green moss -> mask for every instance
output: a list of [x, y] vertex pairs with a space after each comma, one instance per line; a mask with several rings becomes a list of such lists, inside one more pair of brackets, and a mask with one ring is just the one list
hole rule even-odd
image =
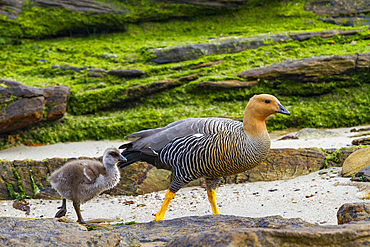
[[10, 183], [6, 183], [5, 181], [6, 188], [7, 186], [9, 196], [14, 199], [17, 197], [17, 192], [16, 194], [13, 187]]
[[31, 184], [33, 191], [32, 198], [35, 198], [36, 196], [40, 191], [40, 190], [36, 184], [34, 180], [33, 175], [32, 169], [30, 169], [29, 172], [30, 172], [30, 176]]
[[[9, 195], [12, 199], [18, 200], [29, 199], [30, 197], [26, 195], [24, 190], [22, 186], [22, 183], [20, 175], [18, 173], [16, 168], [13, 168], [13, 174], [15, 178], [17, 181], [17, 186], [19, 191], [18, 193], [14, 191], [13, 185], [9, 183], [5, 183], [7, 187]], [[32, 170], [30, 168], [30, 177], [32, 189], [33, 189], [33, 193], [32, 198], [36, 198], [35, 197], [40, 191], [35, 182], [33, 176]]]
[[340, 150], [347, 149], [345, 148], [339, 148], [341, 149], [337, 149], [330, 153], [326, 152], [328, 151], [324, 149], [319, 149], [322, 150], [325, 154], [324, 167], [322, 168], [327, 168], [329, 166], [328, 162], [331, 161], [337, 164], [339, 164], [340, 160], [338, 158], [338, 154]]
[[7, 183], [6, 182], [7, 189], [8, 187], [8, 192], [10, 197], [16, 200], [21, 200], [30, 198], [30, 197], [25, 195], [25, 192], [22, 186], [21, 178], [20, 177], [16, 169], [17, 168], [13, 168], [13, 174], [17, 181], [17, 185], [19, 192], [20, 193], [15, 192], [13, 187], [11, 184]]
[[131, 222], [117, 223], [115, 224], [117, 225], [133, 225], [139, 223], [135, 221], [129, 221]]

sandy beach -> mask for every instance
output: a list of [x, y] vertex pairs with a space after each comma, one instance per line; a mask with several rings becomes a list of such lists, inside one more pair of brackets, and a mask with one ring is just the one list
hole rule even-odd
[[[326, 169], [293, 179], [268, 182], [260, 182], [221, 186], [216, 191], [218, 205], [221, 214], [251, 217], [262, 217], [272, 215], [280, 215], [287, 218], [301, 218], [307, 222], [328, 225], [337, 224], [336, 213], [340, 206], [345, 203], [370, 201], [361, 199], [361, 194], [356, 186], [351, 185], [350, 179], [340, 177], [341, 168], [334, 167]], [[86, 203], [81, 206], [83, 216], [86, 221], [97, 222], [147, 222], [153, 220], [152, 214], [159, 210], [166, 191], [161, 191], [138, 196], [119, 196], [113, 197], [106, 195], [102, 195]], [[66, 158], [83, 156], [92, 157], [100, 156], [107, 147], [118, 147], [123, 141], [90, 141], [79, 143], [68, 143], [31, 147], [21, 146], [0, 151], [0, 159], [15, 160], [30, 159], [39, 160], [55, 157]], [[208, 215], [212, 213], [207, 197], [205, 189], [200, 187], [182, 188], [170, 204], [164, 219], [172, 219], [178, 217]], [[351, 146], [354, 133], [349, 131], [354, 127], [331, 130], [340, 134], [339, 137], [313, 139], [277, 140], [283, 135], [288, 131], [271, 133], [271, 148], [288, 148], [319, 147], [329, 149]], [[57, 211], [57, 207], [61, 205], [61, 200], [39, 200], [29, 199], [31, 210], [28, 216], [25, 212], [13, 208], [11, 200], [1, 200], [0, 216], [39, 218], [52, 218]], [[71, 201], [67, 205], [68, 212], [66, 217], [77, 220]], [[370, 126], [359, 126], [358, 128]]]

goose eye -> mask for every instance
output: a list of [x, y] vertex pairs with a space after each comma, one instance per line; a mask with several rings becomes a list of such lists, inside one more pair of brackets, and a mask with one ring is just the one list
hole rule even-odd
[[266, 99], [265, 102], [265, 103], [269, 104], [267, 103], [270, 103], [270, 100]]

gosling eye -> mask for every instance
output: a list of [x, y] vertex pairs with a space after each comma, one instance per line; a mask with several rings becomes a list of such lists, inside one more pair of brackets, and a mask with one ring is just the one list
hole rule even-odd
[[118, 154], [116, 153], [111, 153], [111, 156], [116, 157], [118, 157]]
[[270, 103], [270, 100], [266, 99], [265, 102], [265, 103], [269, 104], [267, 103]]

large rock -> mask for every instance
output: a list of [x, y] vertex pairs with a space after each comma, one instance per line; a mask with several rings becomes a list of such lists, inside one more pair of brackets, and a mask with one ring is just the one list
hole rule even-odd
[[185, 82], [189, 82], [197, 79], [200, 73], [197, 73], [181, 77], [176, 79], [172, 79], [161, 81], [154, 82], [149, 84], [142, 84], [129, 87], [125, 90], [124, 94], [127, 96], [126, 101], [129, 100], [137, 100], [141, 98], [142, 97], [146, 97], [151, 94], [173, 88], [181, 85], [185, 83]]
[[337, 213], [337, 216], [338, 224], [347, 224], [351, 222], [358, 221], [369, 221], [369, 225], [370, 223], [370, 203], [364, 202], [360, 202], [362, 203], [347, 203], [342, 205], [339, 209]]
[[191, 60], [196, 59], [204, 55], [207, 56], [214, 54], [231, 53], [235, 53], [243, 51], [249, 49], [254, 49], [259, 47], [268, 45], [279, 42], [285, 42], [291, 39], [286, 35], [280, 34], [275, 34], [271, 35], [263, 35], [254, 37], [242, 38], [230, 38], [218, 40], [212, 40], [206, 43], [193, 44], [173, 46], [161, 48], [158, 48], [147, 50], [151, 52], [156, 56], [148, 61], [161, 64], [168, 63], [174, 63], [182, 61]]
[[347, 177], [351, 177], [362, 169], [367, 167], [370, 166], [370, 147], [368, 147], [359, 150], [351, 154], [345, 161], [342, 167], [342, 176]]
[[345, 161], [349, 156], [350, 155], [356, 151], [362, 148], [360, 147], [354, 146], [356, 147], [351, 147], [343, 149], [340, 149], [337, 154], [338, 162], [336, 165], [338, 167], [342, 167]]
[[[198, 232], [206, 234], [216, 231], [221, 234], [222, 231], [242, 229], [247, 230], [251, 228], [258, 228], [277, 229], [311, 227], [315, 225], [306, 222], [301, 219], [297, 218], [286, 219], [280, 216], [273, 216], [257, 218], [242, 217], [229, 215], [209, 215], [205, 216], [185, 217], [157, 222], [143, 223], [132, 225], [115, 226], [115, 233], [118, 233], [122, 231], [129, 231], [138, 236], [141, 242], [150, 243], [154, 245], [160, 242], [169, 244], [172, 240], [179, 238], [185, 238], [189, 235]], [[205, 244], [204, 246], [218, 246], [214, 244]], [[171, 243], [167, 246], [172, 246]], [[184, 241], [184, 246], [186, 246]]]
[[23, 2], [26, 0], [0, 0], [0, 14], [1, 16], [5, 16], [8, 18], [13, 19], [17, 17], [22, 10], [22, 8]]
[[364, 168], [360, 170], [355, 174], [351, 180], [353, 181], [366, 182], [370, 182], [370, 163], [369, 166]]
[[237, 183], [244, 182], [268, 181], [292, 179], [298, 176], [305, 175], [319, 170], [323, 168], [325, 163], [325, 153], [318, 149], [313, 148], [293, 149], [290, 148], [286, 149], [272, 149], [266, 159], [261, 164], [254, 168], [238, 175], [235, 179]]
[[196, 85], [198, 89], [216, 90], [229, 89], [248, 88], [258, 85], [258, 81], [246, 81], [232, 80], [229, 80], [225, 81], [213, 81], [201, 82]]
[[144, 73], [146, 72], [139, 70], [134, 69], [130, 70], [126, 70], [119, 69], [115, 70], [110, 70], [106, 72], [110, 75], [120, 76], [118, 77], [133, 78], [140, 77], [146, 74]]
[[289, 33], [288, 35], [282, 34], [262, 35], [244, 38], [222, 38], [212, 39], [208, 42], [203, 43], [172, 46], [151, 49], [147, 50], [152, 53], [155, 57], [149, 60], [150, 62], [154, 62], [159, 64], [172, 63], [196, 59], [202, 56], [208, 56], [213, 54], [236, 53], [250, 49], [255, 49], [262, 46], [271, 45], [275, 43], [287, 42], [292, 40], [303, 41], [314, 37], [329, 38], [335, 35], [347, 36], [356, 34], [364, 30], [359, 29], [357, 30], [328, 30], [315, 32], [293, 33]]
[[204, 246], [256, 246], [260, 247], [265, 246], [275, 247], [285, 246], [289, 247], [302, 246], [344, 246], [367, 246], [370, 241], [370, 224], [364, 223], [354, 224], [340, 226], [322, 227], [318, 226], [310, 228], [286, 229], [247, 228], [231, 229], [219, 229], [212, 231], [208, 231], [198, 232], [184, 236], [178, 237], [169, 243], [169, 246], [199, 246], [199, 242]]
[[67, 9], [72, 12], [89, 13], [94, 14], [121, 13], [128, 12], [122, 6], [115, 4], [105, 4], [101, 2], [93, 0], [81, 0], [77, 1], [69, 0], [34, 0], [34, 7], [51, 8], [56, 8]]
[[239, 73], [238, 76], [248, 80], [266, 79], [281, 80], [291, 80], [300, 82], [309, 81], [316, 81], [320, 77], [325, 77], [347, 73], [354, 72], [358, 55], [336, 55], [334, 56], [325, 56], [305, 58], [296, 60], [290, 60], [279, 64], [275, 64], [267, 67], [258, 68]]
[[[193, 5], [203, 6], [207, 7], [218, 8], [237, 8], [248, 2], [249, 0], [203, 0], [166, 0], [166, 2], [175, 3], [183, 3]], [[156, 0], [159, 1], [164, 1], [162, 0]]]
[[129, 225], [117, 225], [111, 226], [94, 225], [99, 229], [92, 231], [86, 231], [84, 227], [74, 222], [66, 223], [51, 219], [40, 219], [0, 218], [0, 246], [6, 246], [115, 246], [366, 246], [370, 240], [370, 224], [363, 221], [357, 223], [338, 226], [320, 226], [311, 224], [296, 218], [286, 219], [280, 216], [271, 216], [259, 218], [252, 218], [227, 215], [219, 215], [213, 216], [186, 217], [170, 220]]
[[50, 219], [25, 219], [0, 217], [0, 245], [9, 247], [28, 246], [92, 246], [117, 246], [121, 244], [120, 246], [140, 246], [140, 244], [137, 236], [128, 232], [120, 232], [120, 234], [107, 231], [87, 231], [85, 227], [73, 222], [65, 223]]
[[26, 127], [44, 120], [55, 120], [63, 117], [67, 107], [67, 103], [70, 93], [70, 88], [63, 86], [59, 86], [44, 88], [29, 87], [13, 81], [0, 80], [0, 107], [1, 111], [0, 116], [0, 134], [8, 133], [15, 130]]
[[[224, 178], [225, 183], [236, 183], [260, 181], [268, 181], [285, 179], [289, 179], [316, 171], [324, 166], [325, 153], [317, 149], [310, 148], [308, 149], [275, 149], [271, 150], [266, 160], [255, 168], [235, 176]], [[41, 161], [30, 161], [26, 160], [20, 161], [0, 161], [0, 199], [9, 199], [9, 191], [6, 183], [13, 188], [15, 193], [20, 193], [24, 189], [25, 195], [32, 196], [37, 192], [36, 185], [39, 191], [34, 197], [41, 198], [59, 199], [61, 197], [57, 193], [46, 180], [47, 176], [67, 161], [75, 159], [65, 159], [54, 158]], [[147, 163], [143, 162], [139, 162], [121, 169], [121, 179], [119, 184], [114, 188], [106, 192], [112, 195], [135, 195], [168, 189], [172, 178], [170, 171], [158, 169]], [[201, 185], [200, 179], [192, 182], [189, 186]], [[18, 188], [20, 184], [22, 189]]]
[[338, 137], [342, 136], [341, 134], [331, 131], [327, 130], [310, 128], [305, 128], [300, 130], [294, 135], [300, 139], [316, 139], [323, 138]]
[[[32, 6], [36, 7], [45, 8], [52, 8], [67, 9], [70, 11], [84, 13], [100, 14], [115, 13], [121, 13], [128, 12], [123, 7], [115, 4], [108, 5], [97, 1], [91, 0], [82, 0], [78, 1], [66, 0], [36, 0], [32, 2]], [[22, 11], [23, 5], [26, 0], [0, 0], [0, 15], [2, 15], [12, 19], [17, 18]]]
[[370, 145], [370, 137], [363, 137], [365, 138], [361, 138], [353, 140], [352, 143], [354, 145]]
[[366, 13], [370, 12], [370, 0], [358, 0], [354, 1], [338, 0], [314, 0], [312, 1], [308, 1], [306, 5], [304, 6], [304, 10], [308, 11], [312, 11], [314, 13], [318, 15], [328, 15], [332, 16], [341, 15], [346, 16], [356, 14]]
[[301, 41], [307, 40], [314, 37], [329, 38], [334, 37], [332, 36], [340, 34], [342, 36], [347, 36], [354, 35], [358, 33], [362, 32], [364, 31], [360, 29], [357, 29], [353, 30], [345, 30], [347, 31], [341, 30], [327, 30], [315, 32], [292, 33], [287, 34], [294, 40]]

